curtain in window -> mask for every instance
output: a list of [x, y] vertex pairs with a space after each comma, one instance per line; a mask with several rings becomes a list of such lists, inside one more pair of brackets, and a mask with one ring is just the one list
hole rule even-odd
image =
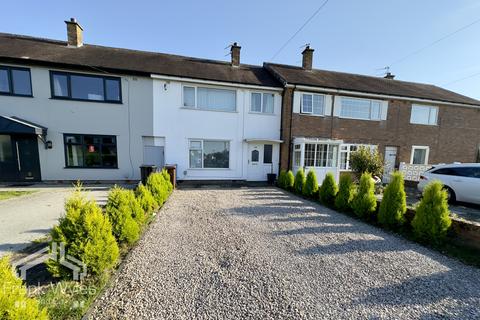
[[236, 92], [232, 90], [217, 89], [207, 88], [201, 88], [197, 88], [198, 108], [205, 109], [224, 111], [236, 111]]
[[263, 112], [266, 113], [274, 113], [274, 95], [272, 94], [265, 93], [263, 96]]

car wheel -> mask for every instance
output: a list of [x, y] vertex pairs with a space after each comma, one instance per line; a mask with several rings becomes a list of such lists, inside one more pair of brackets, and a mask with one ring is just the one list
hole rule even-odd
[[445, 187], [445, 189], [447, 192], [448, 201], [451, 205], [452, 204], [456, 202], [456, 196], [454, 191], [449, 187]]

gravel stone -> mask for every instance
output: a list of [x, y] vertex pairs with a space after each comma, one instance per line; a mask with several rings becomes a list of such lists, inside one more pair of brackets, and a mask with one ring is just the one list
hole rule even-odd
[[116, 279], [99, 299], [89, 314], [89, 319], [349, 319], [357, 318], [380, 319], [480, 319], [480, 270], [463, 264], [426, 248], [276, 188], [243, 188], [231, 189], [210, 187], [206, 188], [176, 190], [138, 244], [125, 261]]

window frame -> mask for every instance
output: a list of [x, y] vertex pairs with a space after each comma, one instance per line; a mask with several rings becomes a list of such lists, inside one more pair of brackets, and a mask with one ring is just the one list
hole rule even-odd
[[[31, 74], [31, 69], [29, 68], [20, 67], [12, 66], [0, 65], [0, 70], [5, 70], [7, 71], [7, 75], [9, 87], [9, 92], [1, 92], [0, 90], [0, 95], [10, 96], [23, 97], [33, 97], [33, 88]], [[30, 94], [21, 94], [15, 93], [13, 81], [12, 70], [25, 71], [27, 71], [29, 75], [30, 87]]]
[[[78, 73], [64, 71], [60, 71], [50, 70], [50, 81], [51, 99], [88, 102], [99, 103], [119, 104], [123, 104], [122, 81], [121, 77], [108, 76]], [[72, 95], [71, 76], [77, 76], [95, 78], [101, 78], [103, 85], [103, 100], [97, 100], [77, 98], [73, 98]], [[54, 75], [62, 75], [67, 77], [67, 96], [59, 96], [55, 95], [54, 84]], [[106, 80], [111, 80], [118, 81], [119, 85], [119, 96], [120, 100], [107, 100], [106, 84]]]
[[[339, 152], [340, 144], [334, 144], [323, 142], [305, 142], [303, 145], [303, 168], [337, 168], [339, 163]], [[314, 146], [313, 150], [310, 150], [313, 156], [313, 166], [307, 165], [307, 145], [311, 145]], [[325, 162], [325, 166], [317, 164]], [[323, 150], [324, 146], [327, 147], [326, 151]], [[331, 166], [328, 165], [329, 161], [331, 161]], [[329, 157], [330, 153], [332, 156], [331, 160]], [[334, 152], [337, 147], [336, 154]], [[322, 149], [319, 148], [322, 147]], [[317, 157], [320, 156], [320, 158]]]
[[[310, 93], [301, 93], [300, 98], [300, 114], [307, 115], [323, 117], [325, 117], [326, 109], [326, 95], [322, 94]], [[321, 114], [317, 113], [314, 113], [314, 96], [317, 96], [322, 97], [323, 103], [323, 111]], [[311, 112], [307, 111], [304, 111], [304, 104], [303, 100], [304, 96], [311, 96], [312, 106], [311, 105], [312, 110]]]
[[[339, 165], [339, 170], [343, 172], [352, 171], [350, 167], [350, 161], [351, 153], [357, 151], [359, 147], [364, 147], [369, 148], [372, 152], [376, 150], [378, 150], [378, 145], [371, 144], [357, 143], [344, 143], [340, 145], [339, 153], [339, 157], [338, 161]], [[341, 160], [342, 158], [342, 153], [346, 153], [346, 163], [345, 168], [342, 168]], [[357, 150], [352, 151], [352, 147], [357, 147]], [[342, 150], [342, 146], [347, 148], [347, 150]]]
[[[237, 100], [238, 94], [237, 89], [234, 89], [217, 86], [212, 86], [204, 85], [206, 86], [198, 85], [182, 84], [182, 88], [181, 92], [182, 98], [181, 108], [186, 109], [193, 110], [208, 111], [219, 112], [238, 113], [238, 109], [239, 105]], [[206, 89], [219, 90], [231, 91], [235, 93], [235, 110], [219, 110], [208, 108], [202, 108], [198, 107], [198, 88]], [[184, 87], [194, 88], [194, 106], [185, 106], [185, 94]], [[263, 100], [263, 95], [262, 98]]]
[[[268, 115], [274, 115], [275, 113], [275, 94], [270, 92], [251, 91], [250, 96], [250, 106], [249, 111], [250, 113]], [[252, 109], [253, 105], [253, 95], [255, 94], [260, 94], [261, 98], [261, 111], [255, 111]], [[272, 112], [265, 112], [265, 101], [264, 96], [266, 95], [271, 95], [273, 99], [273, 108]]]
[[[410, 110], [410, 124], [417, 125], [436, 126], [438, 126], [439, 112], [439, 108], [438, 106], [430, 105], [416, 104], [412, 104]], [[412, 115], [413, 117], [413, 112], [414, 108], [428, 108], [428, 118], [427, 123], [421, 122], [413, 122]], [[430, 123], [430, 121], [432, 109], [436, 110], [435, 123]]]
[[[273, 164], [273, 144], [264, 144], [263, 147], [263, 164]], [[270, 149], [270, 153], [269, 158], [270, 156], [270, 162], [266, 162], [266, 150], [269, 149]], [[268, 145], [268, 149], [267, 147]]]
[[[92, 134], [70, 133], [64, 133], [63, 135], [64, 151], [65, 169], [118, 169], [118, 140], [116, 135], [104, 135]], [[74, 166], [68, 165], [68, 153], [67, 149], [68, 145], [78, 145], [82, 146], [82, 150], [86, 146], [85, 141], [86, 136], [97, 138], [114, 138], [115, 143], [114, 143], [116, 151], [116, 166], [104, 166], [102, 161], [102, 166], [85, 166], [85, 153], [83, 156], [83, 160], [84, 166]], [[66, 138], [69, 136], [81, 136], [81, 143], [67, 143]], [[102, 142], [99, 146], [99, 151], [101, 157], [102, 154], [102, 148], [104, 144]]]
[[[430, 147], [428, 146], [423, 146], [413, 145], [411, 149], [411, 151], [410, 164], [417, 165], [428, 165], [429, 159], [429, 151]], [[424, 163], [418, 164], [414, 164], [413, 162], [414, 156], [415, 149], [426, 150]]]
[[[340, 96], [340, 111], [338, 116], [339, 118], [350, 119], [368, 121], [382, 121], [382, 116], [383, 100], [364, 98], [345, 96]], [[344, 107], [343, 103], [344, 99], [362, 101], [368, 101], [369, 103], [369, 119], [363, 118], [346, 116], [342, 115], [343, 109], [344, 111]], [[372, 118], [373, 103], [375, 102], [379, 103], [379, 107], [378, 118]]]
[[[188, 148], [188, 170], [230, 170], [231, 168], [231, 151], [230, 147], [231, 145], [231, 141], [229, 140], [215, 139], [207, 139], [193, 138], [189, 138], [188, 141], [187, 150]], [[205, 168], [204, 161], [205, 161], [204, 156], [204, 143], [205, 141], [212, 142], [224, 142], [228, 143], [228, 167], [224, 168]], [[202, 166], [198, 168], [197, 167], [193, 167], [191, 166], [190, 157], [190, 151], [193, 150], [200, 150], [201, 152], [201, 156], [202, 160], [201, 164]], [[201, 142], [201, 148], [191, 148], [191, 142]]]

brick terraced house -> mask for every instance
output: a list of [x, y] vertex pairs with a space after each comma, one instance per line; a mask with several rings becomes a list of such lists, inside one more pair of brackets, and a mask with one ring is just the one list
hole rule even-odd
[[341, 171], [349, 170], [349, 158], [351, 153], [361, 145], [377, 148], [384, 158], [386, 165], [386, 175], [402, 163], [420, 165], [457, 162], [473, 162], [480, 161], [480, 101], [431, 85], [395, 80], [393, 75], [389, 74], [384, 78], [312, 69], [313, 49], [307, 46], [302, 53], [303, 57], [302, 67], [269, 63], [263, 64], [284, 86], [283, 98], [281, 139], [285, 142], [281, 145], [281, 165], [283, 169], [292, 168], [296, 170], [301, 167], [315, 169], [321, 182], [326, 172], [333, 172], [337, 177]]

